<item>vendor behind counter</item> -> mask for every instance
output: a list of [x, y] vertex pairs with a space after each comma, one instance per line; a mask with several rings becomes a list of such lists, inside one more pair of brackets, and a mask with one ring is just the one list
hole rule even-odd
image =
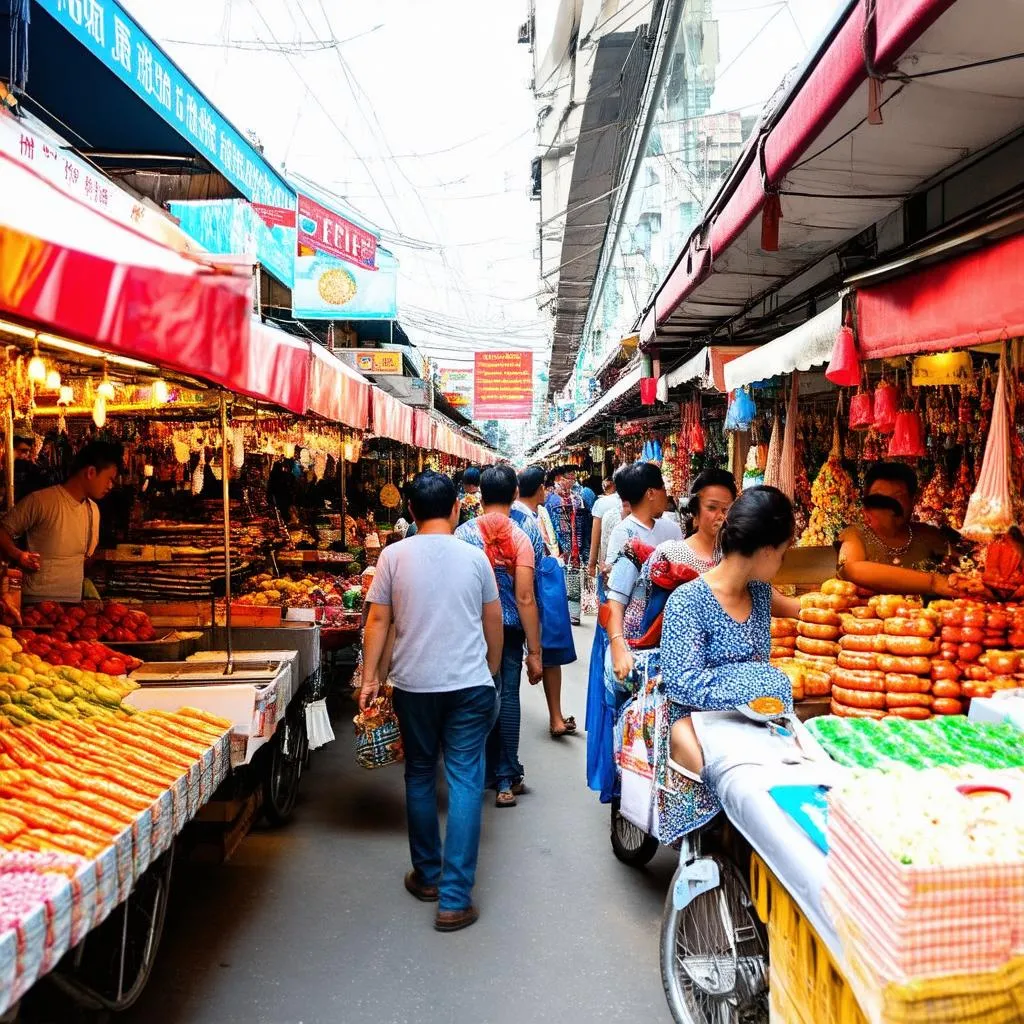
[[67, 481], [36, 491], [17, 503], [0, 523], [0, 553], [24, 572], [23, 600], [32, 603], [48, 600], [73, 603], [82, 601], [86, 561], [97, 549], [100, 533], [100, 512], [96, 503], [108, 495], [122, 466], [123, 450], [119, 444], [96, 441], [88, 444], [74, 457]]
[[948, 558], [958, 537], [953, 531], [946, 532], [935, 527], [914, 521], [912, 517], [918, 491], [918, 481], [914, 470], [906, 464], [894, 462], [880, 462], [870, 466], [865, 477], [861, 523], [848, 526], [840, 536], [839, 575], [860, 587], [878, 593], [956, 595], [957, 591], [950, 578], [937, 570]]

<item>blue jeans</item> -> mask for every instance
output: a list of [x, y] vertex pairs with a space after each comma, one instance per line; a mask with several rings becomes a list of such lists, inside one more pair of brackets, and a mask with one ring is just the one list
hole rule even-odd
[[520, 687], [523, 663], [523, 648], [525, 636], [522, 630], [506, 627], [501, 664], [496, 682], [499, 686], [500, 705], [499, 716], [487, 741], [487, 783], [500, 791], [508, 789], [524, 777], [524, 769], [518, 758], [521, 719], [520, 702]]
[[[414, 693], [395, 688], [392, 697], [403, 737], [408, 831], [412, 864], [424, 885], [439, 885], [441, 910], [460, 910], [470, 907], [478, 855], [485, 765], [485, 744], [497, 714], [497, 693], [491, 685], [437, 693]], [[443, 756], [449, 793], [447, 826], [443, 849], [440, 835], [436, 785], [438, 756]]]

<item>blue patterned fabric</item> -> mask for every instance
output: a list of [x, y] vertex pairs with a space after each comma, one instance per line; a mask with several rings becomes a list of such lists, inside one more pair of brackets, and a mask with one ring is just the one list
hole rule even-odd
[[725, 612], [703, 577], [678, 588], [669, 598], [665, 609], [661, 653], [662, 680], [666, 696], [674, 704], [690, 710], [728, 710], [762, 696], [773, 696], [783, 701], [788, 712], [792, 710], [792, 693], [790, 681], [782, 672], [769, 664], [772, 587], [758, 580], [749, 584], [753, 607], [747, 621], [739, 623]]

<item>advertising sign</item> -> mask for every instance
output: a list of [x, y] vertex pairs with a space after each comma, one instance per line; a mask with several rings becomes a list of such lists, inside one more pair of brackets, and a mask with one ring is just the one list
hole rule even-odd
[[232, 125], [207, 101], [199, 90], [115, 0], [38, 0], [39, 5], [198, 151], [249, 200], [277, 208], [290, 208], [294, 202], [294, 193]]
[[253, 254], [270, 274], [287, 286], [292, 288], [294, 277], [296, 234], [294, 209], [282, 209], [249, 203], [240, 199], [173, 202], [168, 203], [170, 211], [179, 221], [181, 228], [209, 252], [217, 254]]
[[327, 254], [313, 252], [301, 243], [296, 257], [292, 299], [293, 315], [297, 318], [339, 320], [389, 320], [397, 317], [397, 283], [398, 261], [391, 253], [378, 246], [376, 250], [377, 269], [369, 270]]
[[377, 236], [351, 222], [304, 195], [298, 194], [298, 241], [300, 246], [350, 263], [367, 270], [376, 269]]
[[531, 415], [533, 389], [531, 352], [488, 352], [476, 352], [474, 363], [474, 419], [479, 420], [512, 420], [529, 419]]
[[364, 350], [344, 350], [335, 353], [347, 361], [363, 374], [376, 375], [402, 375], [403, 371], [402, 353], [398, 351], [378, 349], [366, 349]]
[[474, 374], [472, 370], [455, 368], [440, 368], [439, 372], [440, 386], [440, 391], [448, 403], [455, 408], [462, 410], [468, 409], [472, 406]]

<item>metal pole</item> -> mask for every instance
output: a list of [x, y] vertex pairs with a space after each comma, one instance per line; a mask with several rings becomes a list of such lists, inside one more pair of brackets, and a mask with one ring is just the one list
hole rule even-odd
[[15, 503], [14, 476], [14, 411], [13, 398], [9, 398], [5, 404], [5, 436], [6, 464], [5, 468], [6, 476], [6, 487], [7, 491], [6, 500], [8, 510], [12, 509]]
[[346, 520], [347, 516], [346, 485], [346, 465], [344, 435], [344, 431], [339, 431], [340, 440], [338, 465], [339, 469], [340, 497], [341, 520], [342, 526], [342, 545], [347, 549], [348, 545]]
[[222, 392], [220, 398], [220, 425], [222, 441], [222, 486], [225, 574], [225, 616], [227, 661], [225, 669], [226, 676], [233, 674], [232, 610], [231, 565], [229, 495], [229, 484], [230, 462], [228, 448], [228, 432], [227, 393]]

